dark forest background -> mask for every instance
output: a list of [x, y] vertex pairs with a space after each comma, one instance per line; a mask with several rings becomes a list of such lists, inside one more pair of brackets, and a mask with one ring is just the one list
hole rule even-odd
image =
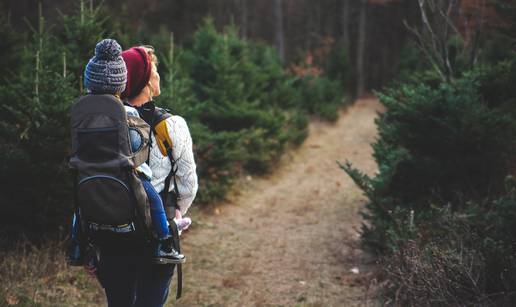
[[[413, 24], [418, 20], [417, 1], [403, 0], [372, 1], [362, 0], [345, 1], [341, 0], [322, 0], [318, 1], [302, 0], [179, 0], [161, 1], [155, 0], [137, 1], [133, 0], [127, 1], [114, 0], [102, 2], [111, 21], [119, 23], [124, 30], [136, 34], [129, 39], [135, 43], [139, 42], [146, 43], [156, 37], [173, 32], [178, 45], [190, 39], [204, 18], [211, 15], [218, 30], [229, 24], [238, 26], [240, 38], [263, 42], [276, 47], [279, 56], [287, 64], [303, 59], [309, 51], [313, 52], [322, 47], [343, 48], [352, 62], [353, 74], [352, 82], [355, 90], [360, 92], [372, 88], [379, 88], [394, 76], [399, 60], [399, 56], [409, 34], [403, 24], [404, 19]], [[12, 25], [21, 31], [27, 27], [23, 17], [34, 22], [38, 19], [37, 0], [3, 0], [3, 9], [8, 11]], [[43, 2], [43, 13], [49, 23], [60, 22], [56, 9], [65, 14], [73, 12], [77, 7], [79, 1], [47, 0]], [[96, 6], [101, 1], [85, 0], [83, 4], [86, 10], [91, 6]]]

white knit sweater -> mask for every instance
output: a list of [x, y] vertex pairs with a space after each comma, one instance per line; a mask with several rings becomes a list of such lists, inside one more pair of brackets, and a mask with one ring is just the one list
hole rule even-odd
[[[194, 159], [192, 145], [192, 139], [186, 122], [181, 116], [173, 116], [166, 119], [168, 132], [170, 135], [173, 145], [172, 155], [176, 163], [176, 180], [178, 187], [179, 194], [178, 204], [183, 215], [187, 212], [195, 197], [198, 189], [198, 181], [196, 171], [196, 165]], [[154, 135], [151, 135], [152, 140], [149, 161], [149, 165], [153, 174], [151, 182], [157, 192], [163, 191], [165, 184], [165, 180], [171, 170], [171, 163], [168, 157], [162, 155], [157, 145]], [[175, 186], [172, 179], [169, 191], [173, 191]]]

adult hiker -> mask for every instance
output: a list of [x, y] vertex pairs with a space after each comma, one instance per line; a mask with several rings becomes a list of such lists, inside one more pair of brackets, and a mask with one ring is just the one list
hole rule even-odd
[[[198, 189], [196, 170], [192, 148], [192, 142], [188, 126], [182, 117], [176, 115], [168, 117], [155, 125], [151, 137], [151, 145], [149, 157], [149, 165], [152, 171], [152, 184], [158, 192], [162, 192], [168, 185], [168, 192], [175, 191], [180, 194], [176, 204], [166, 204], [178, 206], [174, 210], [176, 219], [181, 219], [192, 203]], [[121, 96], [128, 104], [139, 109], [146, 120], [151, 121], [144, 110], [151, 110], [151, 116], [155, 108], [152, 98], [161, 95], [160, 78], [157, 68], [158, 61], [153, 48], [146, 46], [139, 46], [123, 51], [122, 56], [127, 66], [127, 81], [125, 90]], [[160, 306], [165, 303], [173, 272], [173, 266], [154, 266], [146, 269], [140, 276], [136, 276], [136, 284], [142, 284], [141, 289], [136, 288], [136, 306]], [[117, 257], [109, 257], [107, 265], [103, 266], [102, 257], [100, 263], [99, 274], [104, 276], [115, 277], [114, 290], [111, 296], [113, 299], [124, 298], [119, 295], [117, 283], [121, 278], [119, 271], [113, 268], [113, 264], [118, 262]], [[171, 151], [171, 157], [169, 157], [164, 146], [165, 142]], [[168, 176], [174, 171], [174, 179]], [[105, 293], [110, 296], [108, 288]], [[173, 161], [175, 169], [171, 169]]]
[[[196, 195], [198, 187], [195, 163], [192, 148], [192, 139], [186, 121], [181, 116], [168, 114], [164, 109], [159, 109], [163, 113], [154, 118], [156, 107], [152, 98], [161, 95], [160, 82], [160, 76], [157, 69], [158, 60], [153, 47], [146, 45], [131, 48], [121, 53], [127, 67], [127, 81], [126, 88], [121, 97], [132, 106], [137, 108], [144, 120], [148, 122], [153, 128], [149, 161], [149, 165], [153, 172], [152, 184], [158, 192], [162, 192], [166, 184], [167, 178], [173, 170], [176, 175], [172, 179], [177, 185], [171, 183], [169, 190], [180, 194], [176, 206], [176, 218], [186, 214]], [[167, 156], [164, 142], [170, 145], [172, 157]], [[175, 162], [175, 170], [172, 169], [172, 162]], [[160, 116], [164, 115], [164, 120], [160, 120]]]
[[[150, 259], [178, 260], [178, 255], [171, 255], [169, 250], [159, 250], [147, 241], [124, 235], [132, 229], [128, 226], [108, 226], [89, 223], [97, 230], [102, 230], [103, 236], [94, 243], [98, 248], [98, 262], [88, 262], [87, 270], [96, 274], [105, 291], [109, 306], [163, 306], [167, 298], [175, 265], [154, 264]], [[141, 138], [137, 148], [150, 142], [150, 148], [147, 152], [147, 162], [150, 167], [151, 189], [161, 193], [168, 210], [168, 223], [177, 228], [173, 219], [185, 223], [181, 216], [186, 213], [197, 192], [197, 178], [193, 156], [191, 135], [183, 118], [162, 112], [160, 118], [150, 116], [147, 120], [154, 119], [158, 122], [150, 125], [153, 132], [146, 138], [144, 128], [150, 126], [138, 122], [137, 114], [133, 119], [137, 124], [127, 128], [126, 134], [122, 134], [121, 141], [133, 144], [135, 134], [139, 134]], [[152, 48], [146, 47], [134, 47], [120, 54], [118, 47], [102, 51], [96, 49], [96, 55], [89, 62], [85, 71], [85, 86], [95, 94], [110, 94], [116, 97], [117, 92], [113, 93], [109, 91], [115, 82], [122, 98], [127, 106], [127, 118], [130, 119], [133, 108], [140, 108], [145, 105], [154, 107], [152, 99], [160, 94], [159, 75], [157, 71], [157, 59]], [[149, 188], [134, 180], [136, 193], [141, 185], [144, 189], [151, 201]], [[139, 158], [133, 160], [133, 167], [140, 165], [145, 161]], [[72, 123], [74, 114], [80, 113], [81, 107], [72, 108]], [[176, 191], [177, 199], [169, 197], [169, 191]], [[140, 212], [140, 218], [149, 222], [150, 218]], [[84, 133], [84, 129], [77, 132], [79, 140]], [[137, 201], [137, 208], [147, 202]], [[150, 209], [151, 216], [155, 209], [151, 204]], [[100, 95], [102, 99], [112, 99], [104, 95]], [[98, 119], [85, 121], [97, 123]], [[105, 132], [105, 128], [93, 130]], [[141, 130], [130, 130], [142, 126]], [[93, 195], [96, 200], [102, 197]], [[131, 138], [126, 140], [128, 134]], [[157, 250], [160, 254], [156, 257]]]

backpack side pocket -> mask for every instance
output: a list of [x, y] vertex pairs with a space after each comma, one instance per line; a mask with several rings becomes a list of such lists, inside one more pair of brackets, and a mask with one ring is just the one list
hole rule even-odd
[[134, 209], [134, 205], [129, 187], [121, 180], [112, 176], [104, 175], [96, 175], [83, 178], [78, 184], [77, 189], [78, 200], [84, 220], [87, 222], [91, 222], [104, 225], [122, 225], [131, 223], [133, 219]]

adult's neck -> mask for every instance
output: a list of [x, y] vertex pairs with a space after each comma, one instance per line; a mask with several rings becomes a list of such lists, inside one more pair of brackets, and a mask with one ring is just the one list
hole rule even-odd
[[139, 95], [133, 98], [128, 101], [131, 106], [137, 107], [141, 106], [149, 101], [149, 95], [145, 93], [144, 94], [143, 91]]

